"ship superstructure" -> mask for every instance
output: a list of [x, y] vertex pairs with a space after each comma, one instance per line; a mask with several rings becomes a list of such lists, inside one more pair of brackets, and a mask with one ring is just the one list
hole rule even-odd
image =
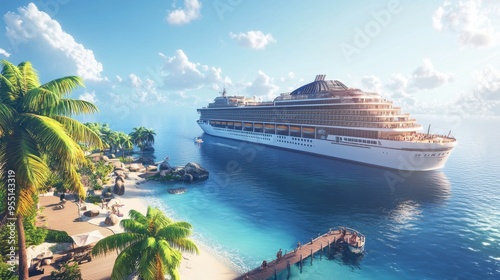
[[288, 149], [374, 165], [395, 169], [420, 171], [442, 168], [456, 143], [456, 139], [449, 135], [438, 135], [417, 132], [423, 128], [409, 114], [401, 112], [401, 108], [393, 106], [392, 102], [375, 93], [370, 93], [357, 89], [349, 88], [337, 80], [325, 80], [325, 75], [318, 75], [314, 81], [288, 93], [283, 93], [271, 102], [263, 102], [242, 96], [228, 96], [225, 91], [206, 107], [198, 109], [200, 116], [198, 123], [206, 134], [257, 143]]

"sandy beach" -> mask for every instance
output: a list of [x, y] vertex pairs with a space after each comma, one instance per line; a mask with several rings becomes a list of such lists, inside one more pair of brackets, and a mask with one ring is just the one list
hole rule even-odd
[[[216, 256], [211, 254], [209, 249], [206, 245], [201, 243], [197, 239], [195, 241], [200, 251], [199, 255], [183, 253], [183, 259], [179, 271], [182, 279], [234, 279], [238, 274]], [[148, 206], [147, 199], [151, 192], [147, 187], [147, 181], [139, 176], [143, 173], [137, 172], [125, 172], [127, 176], [125, 183], [126, 190], [123, 196], [115, 196], [115, 199], [124, 206], [118, 208], [123, 215], [120, 219], [128, 218], [128, 213], [132, 208], [145, 214]], [[89, 209], [99, 209], [103, 213], [94, 218], [87, 218], [89, 223], [102, 226], [106, 216], [106, 210], [101, 209], [100, 205], [89, 205]], [[105, 226], [116, 233], [123, 231], [120, 226], [116, 225], [111, 227]]]

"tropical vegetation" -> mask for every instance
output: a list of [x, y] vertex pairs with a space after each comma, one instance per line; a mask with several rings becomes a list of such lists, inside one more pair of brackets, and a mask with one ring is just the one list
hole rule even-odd
[[124, 219], [119, 223], [125, 232], [109, 236], [101, 240], [93, 247], [92, 254], [98, 256], [117, 250], [119, 253], [113, 267], [111, 279], [127, 279], [128, 275], [137, 274], [141, 279], [150, 280], [164, 280], [167, 273], [173, 279], [179, 279], [178, 268], [182, 258], [182, 252], [199, 253], [198, 249], [194, 242], [188, 238], [191, 234], [192, 225], [182, 221], [174, 221], [165, 216], [163, 212], [156, 208], [149, 207], [145, 216], [134, 209], [129, 212], [130, 219]]
[[149, 151], [154, 150], [153, 147], [154, 142], [156, 133], [155, 134], [154, 130], [143, 127], [136, 127], [132, 133], [130, 133], [131, 139], [132, 141], [136, 146], [140, 148], [141, 153], [142, 153], [147, 150]]
[[142, 153], [145, 151], [154, 151], [153, 145], [154, 145], [156, 132], [154, 130], [143, 127], [135, 127], [133, 132], [127, 134], [121, 131], [115, 131], [110, 128], [109, 124], [103, 124], [95, 122], [93, 123], [86, 123], [85, 125], [95, 133], [101, 137], [102, 141], [108, 150], [109, 154], [121, 151], [123, 159], [125, 156], [125, 152], [132, 151], [134, 146], [138, 147]]
[[[25, 235], [23, 217], [29, 214], [36, 205], [34, 199], [39, 189], [44, 186], [51, 172], [57, 172], [68, 184], [68, 189], [84, 197], [85, 193], [77, 169], [85, 159], [81, 144], [92, 147], [102, 147], [99, 135], [71, 117], [75, 115], [95, 113], [99, 110], [92, 103], [82, 100], [71, 99], [67, 96], [75, 89], [84, 85], [81, 78], [74, 76], [70, 76], [57, 79], [41, 84], [37, 73], [30, 62], [22, 62], [17, 66], [7, 61], [1, 60], [2, 69], [0, 73], [0, 177], [0, 190], [3, 194], [3, 206], [0, 215], [0, 221], [6, 221], [5, 217], [16, 218], [16, 230], [18, 234], [19, 262], [19, 279], [28, 279], [28, 273]], [[15, 209], [7, 208], [9, 196], [7, 192], [15, 194]]]

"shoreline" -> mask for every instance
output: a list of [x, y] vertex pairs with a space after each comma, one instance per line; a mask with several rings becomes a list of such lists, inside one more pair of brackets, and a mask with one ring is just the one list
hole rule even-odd
[[[221, 257], [214, 254], [209, 246], [196, 239], [194, 239], [201, 254], [197, 255], [186, 253], [182, 253], [183, 259], [179, 268], [181, 279], [234, 279], [240, 274], [232, 268], [227, 260], [221, 260]], [[152, 194], [152, 189], [148, 188], [147, 180], [143, 178], [144, 173], [140, 172], [124, 172], [128, 175], [124, 183], [126, 189], [125, 194], [121, 196], [115, 195], [115, 199], [119, 200], [122, 205], [119, 212], [124, 215], [120, 219], [128, 218], [128, 212], [133, 209], [145, 214], [149, 204], [147, 200], [148, 196]], [[87, 220], [90, 224], [102, 225], [106, 216], [101, 215]], [[113, 226], [104, 226], [116, 233], [123, 231], [119, 225]], [[100, 209], [99, 204], [96, 208]]]

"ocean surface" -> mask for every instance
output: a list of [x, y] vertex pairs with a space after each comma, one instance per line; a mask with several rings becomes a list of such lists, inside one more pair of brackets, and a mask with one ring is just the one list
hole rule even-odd
[[[358, 230], [367, 236], [366, 251], [362, 257], [355, 258], [324, 254], [321, 261], [317, 255], [312, 265], [306, 260], [302, 274], [294, 266], [291, 279], [500, 279], [500, 138], [500, 119], [470, 118], [455, 116], [415, 116], [424, 127], [431, 123], [430, 132], [442, 134], [452, 133], [459, 141], [444, 170], [425, 172], [407, 172], [390, 170], [283, 150], [244, 142], [208, 136], [196, 124], [196, 114], [188, 114], [173, 121], [145, 117], [131, 122], [118, 121], [110, 124], [113, 129], [131, 132], [133, 126], [144, 125], [157, 131], [155, 147], [157, 162], [168, 156], [173, 167], [195, 161], [211, 172], [208, 181], [190, 184], [176, 183], [163, 184], [151, 182], [146, 185], [155, 191], [150, 201], [175, 219], [187, 221], [194, 226], [194, 238], [208, 245], [216, 255], [229, 261], [233, 269], [242, 273], [259, 266], [264, 259], [272, 260], [280, 248], [284, 251], [293, 249], [299, 240], [303, 243], [335, 226], [347, 226]], [[189, 190], [181, 195], [169, 195], [165, 189], [182, 186]], [[193, 138], [201, 135], [205, 143], [195, 144]], [[283, 274], [278, 278], [287, 279]]]

